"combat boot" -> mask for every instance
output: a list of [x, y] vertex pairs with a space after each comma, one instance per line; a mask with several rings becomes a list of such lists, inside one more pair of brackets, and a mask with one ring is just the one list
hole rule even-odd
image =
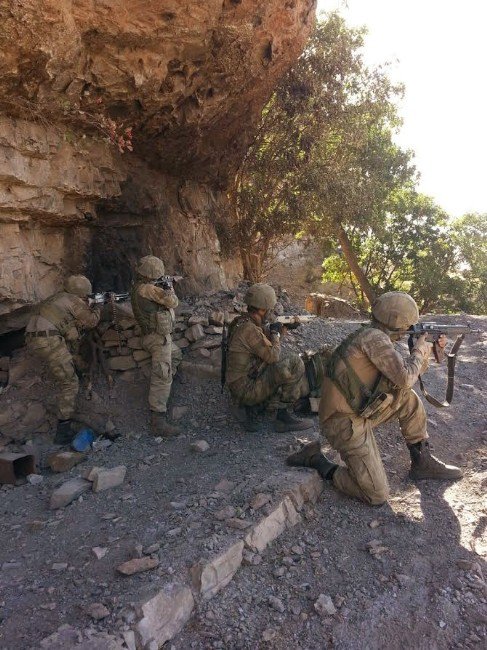
[[313, 428], [313, 420], [309, 419], [300, 419], [291, 415], [287, 409], [278, 409], [277, 411], [275, 423], [275, 431], [280, 432], [284, 432], [301, 431]]
[[426, 479], [449, 480], [460, 479], [463, 475], [462, 470], [458, 467], [452, 465], [448, 465], [444, 463], [431, 454], [428, 441], [422, 441], [408, 446], [411, 457], [411, 462], [410, 477], [413, 479]]
[[338, 465], [329, 460], [322, 452], [320, 443], [318, 441], [314, 441], [303, 446], [301, 450], [290, 455], [286, 458], [286, 463], [291, 466], [296, 466], [309, 467], [317, 470], [322, 478], [325, 480], [331, 480]]
[[242, 423], [244, 429], [248, 432], [253, 433], [257, 432], [261, 429], [257, 420], [257, 415], [256, 411], [253, 407], [245, 406], [245, 418]]
[[159, 436], [167, 438], [177, 436], [181, 434], [182, 430], [178, 426], [171, 424], [168, 420], [167, 413], [163, 412], [159, 412], [151, 411], [151, 431], [154, 436]]
[[54, 439], [54, 444], [63, 445], [69, 444], [73, 439], [77, 433], [72, 429], [72, 422], [71, 418], [66, 420], [58, 420], [56, 431]]
[[246, 406], [240, 407], [236, 405], [232, 405], [231, 410], [232, 413], [235, 418], [247, 432], [254, 433], [258, 432], [260, 430], [260, 426], [258, 420], [258, 413], [256, 407]]

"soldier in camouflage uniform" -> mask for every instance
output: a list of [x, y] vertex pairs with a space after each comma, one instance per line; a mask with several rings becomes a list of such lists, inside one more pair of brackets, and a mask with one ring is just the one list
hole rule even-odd
[[313, 426], [313, 421], [296, 418], [288, 411], [300, 397], [307, 395], [308, 389], [303, 361], [296, 353], [280, 360], [280, 336], [285, 330], [281, 323], [272, 323], [266, 327], [266, 319], [275, 306], [277, 301], [273, 288], [265, 284], [255, 284], [249, 288], [244, 300], [248, 307], [248, 312], [233, 321], [229, 328], [226, 379], [231, 395], [239, 406], [245, 407], [246, 411], [245, 429], [249, 431], [257, 431], [252, 407], [265, 404], [267, 409], [276, 413], [275, 427], [278, 432], [305, 430]]
[[139, 262], [137, 269], [137, 276], [131, 290], [131, 300], [134, 316], [141, 329], [141, 340], [143, 348], [151, 354], [152, 361], [149, 394], [149, 404], [151, 411], [151, 427], [154, 435], [159, 435], [167, 437], [180, 434], [180, 429], [167, 420], [167, 405], [170, 395], [172, 383], [172, 342], [171, 338], [174, 316], [172, 311], [178, 304], [178, 299], [171, 285], [163, 288], [154, 285], [154, 282], [163, 276], [165, 271], [163, 261], [153, 256], [145, 256]]
[[[312, 467], [318, 470], [323, 478], [331, 480], [337, 489], [350, 496], [359, 498], [370, 505], [378, 505], [385, 502], [389, 495], [388, 483], [372, 428], [392, 419], [398, 419], [401, 432], [410, 451], [411, 461], [410, 476], [414, 479], [457, 479], [463, 475], [458, 467], [444, 464], [432, 455], [429, 448], [425, 409], [417, 394], [412, 388], [419, 375], [426, 371], [431, 350], [425, 335], [418, 338], [410, 356], [404, 359], [393, 345], [410, 326], [418, 322], [419, 314], [415, 301], [407, 294], [400, 292], [390, 292], [381, 296], [372, 307], [372, 324], [351, 334], [332, 355], [323, 384], [319, 418], [322, 432], [332, 447], [338, 451], [345, 466], [332, 464], [322, 452], [319, 442], [309, 444], [288, 458], [288, 464]], [[444, 336], [439, 342], [442, 347], [447, 343]]]
[[79, 383], [69, 346], [75, 344], [79, 339], [81, 330], [94, 328], [98, 324], [100, 317], [100, 310], [89, 306], [87, 297], [92, 291], [91, 283], [85, 276], [69, 276], [64, 283], [64, 291], [57, 293], [41, 303], [29, 320], [26, 330], [26, 340], [28, 347], [33, 354], [47, 363], [50, 372], [59, 385], [61, 390], [57, 405], [58, 409], [58, 422], [55, 441], [62, 444], [72, 438], [71, 422], [79, 387]]

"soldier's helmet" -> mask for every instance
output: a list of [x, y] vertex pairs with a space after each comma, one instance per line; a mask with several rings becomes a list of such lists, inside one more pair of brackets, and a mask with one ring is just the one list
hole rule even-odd
[[139, 261], [136, 271], [138, 275], [151, 280], [155, 280], [159, 278], [164, 275], [165, 271], [164, 263], [160, 258], [153, 256], [149, 255], [142, 258]]
[[249, 306], [260, 309], [270, 310], [274, 308], [277, 302], [275, 291], [270, 285], [262, 283], [258, 283], [250, 286], [244, 298], [244, 302]]
[[82, 275], [74, 275], [67, 277], [64, 283], [64, 288], [66, 292], [76, 295], [80, 297], [85, 297], [92, 293], [92, 287], [91, 283], [88, 278]]
[[412, 325], [417, 323], [419, 319], [419, 311], [416, 303], [411, 296], [403, 292], [393, 292], [384, 293], [376, 300], [372, 307], [372, 314], [375, 320], [387, 328], [392, 331], [396, 331], [408, 329]]

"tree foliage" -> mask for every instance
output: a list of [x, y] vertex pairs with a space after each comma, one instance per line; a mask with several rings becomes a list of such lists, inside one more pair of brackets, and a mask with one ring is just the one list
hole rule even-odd
[[400, 92], [381, 70], [368, 70], [363, 64], [360, 53], [363, 42], [363, 30], [348, 29], [339, 15], [333, 14], [325, 21], [318, 24], [304, 53], [295, 66], [283, 79], [263, 111], [258, 132], [237, 176], [236, 212], [238, 225], [237, 234], [246, 276], [252, 280], [259, 279], [264, 271], [264, 262], [274, 244], [305, 229], [314, 217], [323, 220], [326, 213], [333, 217], [339, 210], [344, 220], [360, 218], [357, 203], [364, 209], [374, 200], [372, 196], [384, 191], [384, 177], [399, 170], [407, 162], [403, 157], [387, 167], [386, 157], [397, 157], [398, 150], [393, 146], [386, 125], [398, 123], [391, 98]]
[[423, 310], [445, 307], [451, 309], [485, 299], [485, 261], [469, 243], [469, 234], [482, 232], [485, 241], [485, 225], [479, 215], [468, 215], [452, 226], [445, 212], [430, 199], [415, 190], [418, 177], [412, 162], [412, 152], [401, 149], [394, 140], [400, 124], [396, 106], [403, 89], [392, 83], [383, 67], [367, 68], [361, 56], [365, 30], [349, 28], [337, 13], [318, 23], [304, 52], [293, 69], [283, 78], [263, 111], [258, 131], [236, 178], [236, 235], [247, 280], [261, 281], [275, 250], [303, 232], [341, 251], [324, 261], [324, 277], [352, 287], [360, 302], [371, 302], [378, 293], [392, 289], [408, 290], [418, 301]]

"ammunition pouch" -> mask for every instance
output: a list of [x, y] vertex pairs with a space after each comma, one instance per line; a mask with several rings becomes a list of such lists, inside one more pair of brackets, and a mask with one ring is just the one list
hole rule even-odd
[[359, 412], [359, 416], [373, 421], [378, 419], [382, 414], [391, 404], [394, 398], [394, 394], [382, 392], [375, 396], [373, 396], [369, 401]]
[[325, 376], [327, 376], [327, 365], [332, 353], [332, 348], [328, 346], [324, 346], [319, 350], [315, 352], [308, 351], [302, 354], [301, 357], [304, 363], [306, 376], [308, 383], [310, 392], [309, 397], [320, 397], [322, 383]]

